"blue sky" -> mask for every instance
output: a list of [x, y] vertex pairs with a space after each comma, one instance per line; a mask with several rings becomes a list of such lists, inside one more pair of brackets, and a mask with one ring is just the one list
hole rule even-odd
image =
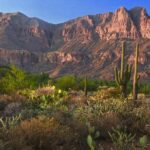
[[37, 17], [42, 19], [51, 23], [58, 23], [66, 21], [77, 17], [86, 15], [91, 14], [95, 14], [107, 12], [112, 12], [114, 11], [121, 6], [125, 6], [128, 9], [132, 8], [136, 6], [141, 6], [146, 8], [149, 14], [150, 14], [150, 0], [0, 0], [0, 11], [3, 12], [15, 12], [19, 11], [31, 17]]

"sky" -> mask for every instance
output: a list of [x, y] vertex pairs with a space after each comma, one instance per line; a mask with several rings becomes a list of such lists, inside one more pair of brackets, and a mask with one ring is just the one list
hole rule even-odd
[[137, 6], [141, 6], [147, 9], [147, 11], [150, 15], [150, 0], [0, 0], [0, 12], [21, 12], [30, 17], [37, 17], [46, 21], [50, 23], [55, 23], [55, 24], [64, 22], [71, 19], [86, 15], [91, 15], [103, 13], [108, 12], [113, 12], [117, 9], [122, 6], [127, 7], [125, 8], [130, 9]]

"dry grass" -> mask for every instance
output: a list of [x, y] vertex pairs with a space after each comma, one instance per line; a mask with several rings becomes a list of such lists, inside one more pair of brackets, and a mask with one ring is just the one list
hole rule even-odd
[[71, 150], [69, 149], [76, 150], [80, 150], [81, 143], [79, 134], [74, 132], [73, 131], [71, 128], [65, 125], [61, 125], [56, 119], [52, 118], [42, 117], [38, 117], [40, 118], [33, 118], [32, 120], [24, 121], [18, 126], [15, 128], [9, 131], [7, 136], [9, 140], [9, 145], [11, 145], [12, 149], [13, 150], [15, 150], [16, 145], [18, 146], [16, 147], [21, 147], [20, 143], [21, 144], [22, 143], [22, 148], [24, 148], [24, 146], [28, 146], [33, 148], [35, 150], [48, 150], [52, 149], [59, 150]]

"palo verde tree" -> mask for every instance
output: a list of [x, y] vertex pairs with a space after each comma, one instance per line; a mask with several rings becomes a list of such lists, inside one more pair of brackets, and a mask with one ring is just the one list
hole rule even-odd
[[130, 80], [131, 76], [132, 69], [132, 65], [127, 64], [126, 66], [125, 61], [125, 42], [122, 42], [122, 51], [121, 62], [121, 66], [120, 71], [116, 66], [115, 71], [115, 78], [116, 82], [120, 89], [121, 95], [122, 98], [126, 98], [127, 96], [127, 86]]

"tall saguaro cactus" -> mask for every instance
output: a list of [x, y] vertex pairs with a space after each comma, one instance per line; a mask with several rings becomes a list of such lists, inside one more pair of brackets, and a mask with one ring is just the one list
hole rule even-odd
[[85, 76], [84, 83], [84, 95], [87, 96], [87, 76]]
[[133, 99], [136, 100], [137, 100], [138, 96], [138, 82], [140, 78], [140, 76], [138, 74], [138, 64], [139, 50], [139, 44], [136, 45], [135, 56], [134, 69], [133, 83]]
[[123, 41], [122, 45], [122, 49], [121, 64], [120, 72], [119, 70], [116, 66], [115, 71], [115, 78], [116, 82], [120, 89], [121, 93], [121, 97], [126, 98], [127, 96], [127, 86], [129, 81], [130, 81], [132, 69], [132, 66], [128, 64], [125, 66], [125, 44]]

